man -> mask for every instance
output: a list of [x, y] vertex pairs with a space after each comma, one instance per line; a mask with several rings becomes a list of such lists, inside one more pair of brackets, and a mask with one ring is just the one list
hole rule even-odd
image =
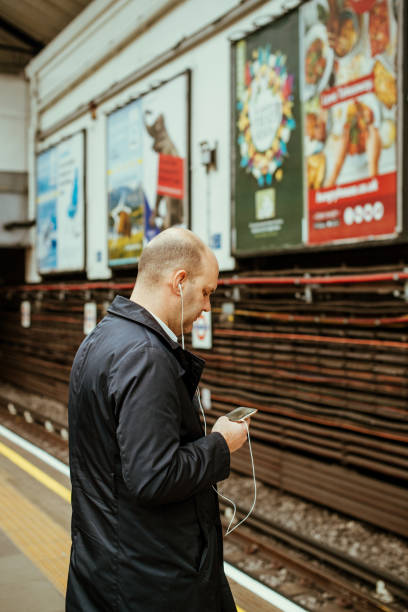
[[70, 462], [72, 486], [72, 546], [66, 603], [67, 611], [192, 612], [235, 612], [236, 608], [223, 569], [222, 535], [216, 491], [213, 485], [229, 476], [230, 454], [242, 446], [247, 438], [244, 423], [232, 423], [225, 417], [218, 418], [209, 436], [203, 435], [196, 393], [204, 362], [178, 345], [177, 336], [191, 330], [194, 321], [203, 310], [210, 311], [210, 297], [217, 285], [218, 265], [212, 252], [189, 230], [170, 228], [154, 238], [144, 250], [140, 260], [137, 279], [130, 300], [117, 296], [109, 308], [107, 315], [80, 346], [72, 367], [69, 400]]

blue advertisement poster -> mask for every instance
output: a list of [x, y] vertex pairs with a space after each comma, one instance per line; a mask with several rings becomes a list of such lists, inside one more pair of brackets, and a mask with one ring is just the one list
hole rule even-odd
[[37, 241], [38, 269], [40, 273], [83, 270], [84, 266], [84, 136], [81, 132], [38, 155], [37, 164], [36, 200], [37, 208]]
[[162, 230], [172, 226], [188, 227], [188, 124], [188, 74], [184, 73], [110, 114], [107, 123], [107, 177], [108, 199], [108, 257], [110, 266], [127, 265], [137, 262], [145, 245]]

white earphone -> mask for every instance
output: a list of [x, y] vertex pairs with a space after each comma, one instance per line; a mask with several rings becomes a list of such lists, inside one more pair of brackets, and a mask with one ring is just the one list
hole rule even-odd
[[184, 341], [184, 332], [183, 328], [184, 324], [184, 313], [183, 296], [183, 292], [181, 283], [178, 283], [178, 287], [180, 291], [181, 303], [181, 328], [182, 342], [182, 346], [183, 350], [185, 348]]

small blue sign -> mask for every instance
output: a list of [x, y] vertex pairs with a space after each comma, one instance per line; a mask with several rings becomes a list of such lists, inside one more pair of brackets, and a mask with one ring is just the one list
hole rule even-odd
[[215, 233], [211, 235], [210, 242], [210, 248], [215, 250], [221, 248], [221, 233]]

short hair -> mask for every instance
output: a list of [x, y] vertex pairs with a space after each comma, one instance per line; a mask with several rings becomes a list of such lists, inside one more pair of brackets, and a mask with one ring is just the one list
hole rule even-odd
[[179, 268], [184, 268], [188, 276], [192, 278], [201, 272], [203, 256], [207, 248], [205, 244], [194, 233], [189, 230], [181, 228], [170, 228], [163, 231], [159, 234], [144, 248], [138, 264], [138, 274], [137, 278], [145, 285], [155, 284], [161, 280], [166, 272]]

